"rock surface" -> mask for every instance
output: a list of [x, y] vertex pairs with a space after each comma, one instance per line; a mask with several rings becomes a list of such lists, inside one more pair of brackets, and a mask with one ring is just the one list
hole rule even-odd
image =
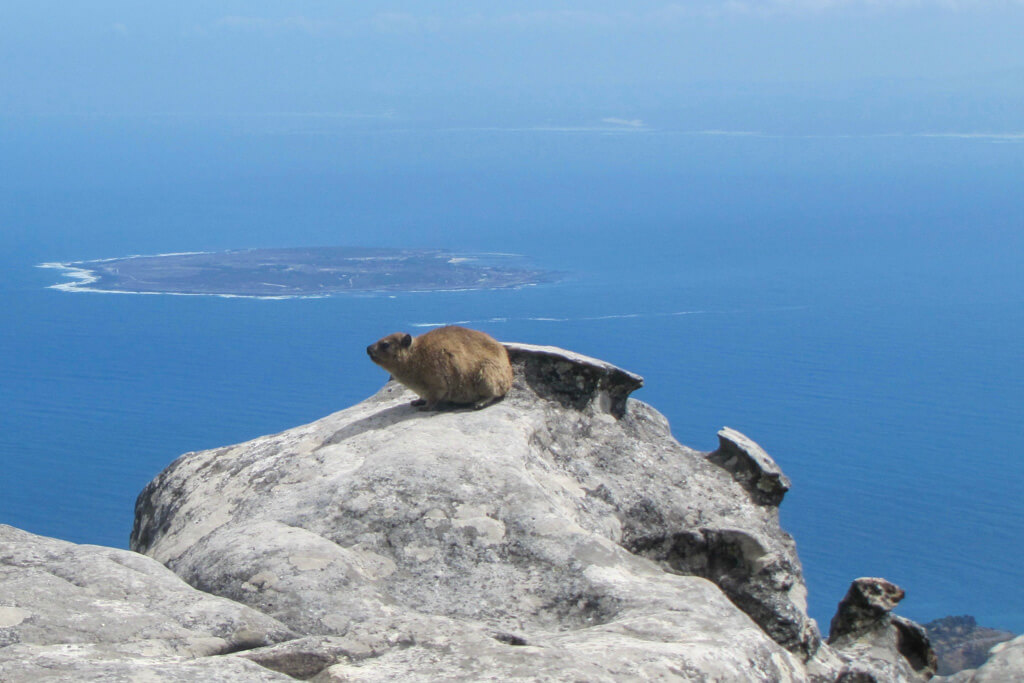
[[0, 681], [32, 681], [72, 675], [79, 680], [107, 680], [145, 670], [157, 680], [195, 680], [200, 673], [208, 680], [239, 680], [231, 677], [248, 671], [258, 681], [267, 672], [230, 658], [212, 656], [263, 646], [292, 638], [296, 635], [277, 620], [240, 604], [194, 590], [166, 568], [151, 559], [129, 551], [74, 544], [35, 535], [0, 524]]
[[977, 669], [964, 670], [948, 677], [936, 677], [933, 681], [947, 683], [1024, 683], [1024, 636], [1020, 636], [1012, 640], [998, 644], [989, 651], [988, 658], [984, 665]]
[[760, 505], [778, 506], [792, 484], [771, 457], [757, 444], [747, 437], [734, 429], [724, 428], [718, 432], [720, 448], [708, 456], [709, 460], [732, 473], [734, 478], [747, 490], [754, 502]]
[[936, 658], [923, 627], [909, 620], [889, 614], [905, 596], [903, 589], [883, 579], [867, 577], [856, 579], [840, 603], [836, 614], [832, 620], [828, 642], [847, 663], [840, 681], [899, 681], [926, 680], [936, 672]]
[[938, 658], [938, 675], [949, 675], [965, 669], [973, 669], [982, 666], [988, 658], [989, 650], [999, 643], [1014, 639], [1015, 633], [979, 626], [974, 617], [967, 615], [962, 616], [950, 616], [932, 621], [924, 625]]
[[[39, 605], [0, 592], [0, 679], [30, 682], [73, 672], [82, 680], [275, 680], [360, 681], [508, 680], [857, 681], [923, 680], [927, 673], [917, 662], [931, 651], [913, 638], [921, 627], [883, 612], [841, 612], [835, 650], [823, 642], [803, 603], [806, 592], [793, 540], [779, 527], [777, 507], [790, 484], [767, 453], [738, 431], [722, 430], [720, 449], [707, 455], [675, 442], [662, 415], [628, 396], [643, 379], [609, 364], [556, 348], [508, 344], [517, 382], [504, 400], [483, 410], [418, 411], [407, 405], [415, 396], [394, 382], [356, 406], [301, 427], [226, 448], [184, 455], [153, 480], [138, 497], [131, 547], [154, 558], [208, 597], [193, 590], [148, 558], [131, 553], [39, 539], [61, 551], [44, 562], [10, 553], [12, 580], [50, 591], [47, 574], [64, 577], [80, 558], [94, 556], [117, 566], [96, 568], [80, 587], [116, 595], [53, 609], [53, 614], [86, 614], [97, 622], [80, 638], [55, 615], [34, 631], [26, 613], [45, 613]], [[116, 602], [117, 628], [103, 621]], [[199, 609], [187, 600], [216, 601]]]
[[[626, 398], [643, 380], [608, 364], [550, 347], [509, 346], [518, 381], [504, 401], [481, 411], [419, 412], [408, 405], [413, 395], [393, 382], [365, 402], [309, 425], [241, 445], [183, 456], [152, 482], [139, 497], [132, 547], [161, 561], [197, 588], [245, 603], [310, 636], [342, 636], [370, 643], [377, 656], [347, 666], [368, 680], [392, 675], [398, 659], [417, 672], [425, 664], [409, 662], [422, 648], [381, 649], [379, 632], [450, 632], [431, 622], [450, 619], [486, 640], [514, 670], [554, 675], [547, 667], [565, 668], [567, 650], [590, 651], [584, 671], [564, 675], [594, 677], [691, 670], [768, 680], [801, 676], [803, 662], [821, 646], [818, 632], [804, 612], [804, 586], [792, 539], [779, 528], [776, 508], [755, 505], [730, 473], [672, 439], [665, 419], [650, 407]], [[473, 663], [475, 648], [444, 644], [444, 658]]]

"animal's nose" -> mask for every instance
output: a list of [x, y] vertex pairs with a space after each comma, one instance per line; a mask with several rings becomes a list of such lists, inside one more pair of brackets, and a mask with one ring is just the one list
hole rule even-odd
[[368, 355], [372, 356], [373, 349], [373, 345], [370, 345], [366, 347], [366, 351]]

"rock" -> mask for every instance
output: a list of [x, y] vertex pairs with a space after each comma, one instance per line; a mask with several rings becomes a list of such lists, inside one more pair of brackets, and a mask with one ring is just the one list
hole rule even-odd
[[[903, 591], [880, 579], [856, 580], [833, 622], [829, 647], [806, 614], [804, 584], [793, 540], [778, 525], [778, 507], [790, 483], [761, 447], [734, 429], [721, 430], [719, 450], [707, 455], [679, 445], [662, 415], [629, 396], [644, 380], [607, 363], [556, 348], [509, 344], [517, 382], [505, 400], [484, 410], [415, 411], [408, 403], [413, 394], [393, 382], [364, 402], [311, 424], [243, 444], [182, 456], [148, 485], [137, 501], [131, 546], [164, 564], [193, 588], [151, 559], [120, 550], [70, 544], [0, 526], [0, 680], [313, 681], [473, 680], [884, 681], [924, 680], [935, 668], [924, 629], [890, 613]], [[1012, 666], [1017, 650], [1009, 647], [992, 666]]]
[[255, 663], [229, 655], [211, 656], [198, 658], [149, 656], [142, 653], [131, 656], [113, 653], [87, 645], [57, 645], [49, 646], [15, 645], [0, 651], [0, 679], [6, 683], [38, 683], [46, 681], [93, 681], [107, 683], [114, 681], [144, 681], [148, 683], [224, 683], [276, 681], [295, 681], [291, 677], [265, 668]]
[[882, 578], [857, 578], [840, 603], [831, 624], [828, 644], [848, 663], [839, 680], [843, 682], [928, 680], [935, 673], [937, 662], [924, 628], [912, 621], [890, 614], [892, 610], [906, 595], [901, 588]]
[[980, 668], [961, 671], [948, 677], [942, 676], [934, 678], [933, 682], [954, 683], [1019, 683], [1024, 682], [1024, 636], [1019, 636], [1011, 640], [1000, 643], [991, 648], [986, 662]]
[[58, 678], [74, 673], [76, 680], [107, 680], [145, 669], [156, 680], [192, 680], [198, 675], [208, 680], [229, 680], [236, 673], [255, 669], [211, 656], [277, 643], [295, 636], [285, 625], [251, 608], [195, 590], [156, 561], [133, 552], [64, 542], [0, 525], [0, 681], [38, 681], [48, 675]]
[[[713, 604], [699, 622], [692, 621], [694, 614], [682, 614], [659, 606], [639, 607], [626, 616], [593, 627], [519, 635], [496, 630], [479, 623], [433, 615], [411, 613], [356, 623], [342, 636], [314, 636], [237, 655], [297, 678], [325, 681], [543, 680], [548, 681], [694, 680], [753, 680], [757, 681], [804, 680], [799, 662], [776, 647], [761, 648], [757, 643], [767, 642], [748, 619], [744, 627], [722, 612], [722, 606]], [[686, 628], [700, 625], [706, 637], [679, 638]], [[728, 626], [714, 622], [723, 615]], [[738, 626], [731, 637], [726, 632]], [[749, 660], [742, 653], [754, 654]]]
[[756, 443], [736, 430], [726, 427], [718, 432], [720, 446], [718, 450], [708, 455], [708, 459], [731, 473], [738, 483], [746, 489], [754, 502], [760, 505], [779, 506], [791, 483], [771, 457]]
[[847, 636], [857, 637], [865, 631], [872, 629], [881, 623], [885, 624], [887, 616], [905, 596], [905, 592], [897, 586], [883, 579], [877, 578], [860, 578], [853, 582], [847, 594], [841, 601], [830, 625], [830, 643]]
[[[160, 561], [200, 593], [153, 560], [121, 550], [69, 544], [0, 526], [0, 680], [313, 681], [473, 680], [872, 681], [925, 680], [934, 663], [923, 628], [890, 613], [903, 592], [882, 579], [858, 579], [837, 613], [829, 647], [806, 614], [804, 585], [793, 539], [779, 527], [778, 508], [790, 483], [761, 447], [734, 429], [721, 430], [719, 450], [707, 455], [679, 445], [662, 415], [629, 396], [644, 380], [608, 363], [551, 347], [508, 344], [517, 382], [505, 400], [483, 410], [418, 411], [407, 405], [413, 394], [393, 382], [364, 402], [311, 424], [243, 444], [182, 456], [150, 483], [138, 498], [131, 547]], [[1000, 661], [1014, 662], [1012, 647]]]
[[591, 401], [597, 401], [603, 411], [622, 418], [629, 395], [644, 385], [642, 377], [606, 362], [556, 347], [514, 343], [505, 343], [510, 359], [516, 367], [518, 377], [539, 397], [556, 400], [567, 406], [583, 410]]
[[307, 638], [238, 655], [284, 672], [300, 671], [325, 680], [379, 680], [407, 677], [473, 679], [484, 668], [498, 678], [620, 680], [622, 676], [720, 680], [831, 680], [839, 662], [822, 641], [803, 604], [806, 592], [793, 540], [779, 527], [777, 507], [752, 500], [743, 478], [673, 440], [666, 419], [646, 404], [627, 398], [643, 378], [600, 361], [555, 348], [508, 344], [517, 382], [505, 400], [486, 409], [422, 413], [408, 406], [413, 394], [393, 382], [361, 404], [301, 427], [239, 445], [182, 456], [145, 488], [137, 502], [132, 548], [158, 559], [198, 589], [236, 600], [274, 617]]
[[982, 666], [987, 659], [989, 650], [995, 645], [1014, 638], [1014, 633], [979, 626], [974, 617], [967, 615], [962, 616], [949, 616], [932, 621], [924, 625], [938, 658], [938, 675], [949, 675], [965, 669], [974, 669]]

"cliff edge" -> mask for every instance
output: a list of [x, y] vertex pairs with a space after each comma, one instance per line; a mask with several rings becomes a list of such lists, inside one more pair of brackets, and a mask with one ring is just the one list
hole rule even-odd
[[[260, 666], [268, 680], [364, 681], [407, 680], [518, 680], [852, 681], [927, 680], [935, 666], [923, 628], [889, 613], [899, 598], [853, 605], [828, 645], [804, 608], [806, 591], [793, 539], [779, 527], [778, 508], [790, 483], [767, 453], [736, 430], [722, 429], [717, 450], [706, 454], [678, 444], [662, 414], [629, 396], [644, 380], [615, 366], [553, 347], [508, 344], [517, 382], [505, 400], [483, 410], [418, 411], [407, 404], [414, 396], [395, 382], [351, 408], [279, 434], [224, 448], [183, 455], [153, 480], [138, 497], [131, 547], [164, 565], [192, 587], [266, 620], [245, 644], [220, 644], [199, 652], [161, 652], [161, 657], [202, 657]], [[17, 598], [0, 590], [0, 619]], [[853, 587], [867, 596], [880, 579], [863, 579]], [[10, 680], [35, 680], [22, 668]], [[4, 672], [4, 646], [0, 639], [0, 673]]]

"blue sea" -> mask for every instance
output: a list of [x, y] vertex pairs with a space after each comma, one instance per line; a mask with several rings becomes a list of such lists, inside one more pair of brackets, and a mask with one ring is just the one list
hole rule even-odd
[[[894, 134], [821, 134], [553, 127], [461, 128], [310, 117], [7, 117], [0, 126], [0, 522], [70, 541], [126, 547], [139, 489], [181, 453], [243, 441], [317, 419], [375, 393], [386, 376], [365, 357], [364, 346], [391, 331], [422, 332], [431, 324], [463, 320], [504, 340], [558, 345], [607, 360], [646, 376], [637, 396], [667, 415], [679, 442], [712, 451], [722, 425], [737, 428], [766, 447], [794, 483], [781, 508], [782, 523], [795, 537], [810, 591], [810, 611], [824, 629], [852, 578], [882, 576], [907, 589], [899, 613], [922, 622], [950, 614], [974, 614], [981, 624], [1024, 633], [1024, 191], [1024, 141], [1014, 137]], [[47, 287], [63, 279], [36, 264], [168, 252], [317, 245], [438, 248], [523, 254], [530, 264], [565, 273], [560, 283], [512, 290], [268, 300], [59, 292]]]

